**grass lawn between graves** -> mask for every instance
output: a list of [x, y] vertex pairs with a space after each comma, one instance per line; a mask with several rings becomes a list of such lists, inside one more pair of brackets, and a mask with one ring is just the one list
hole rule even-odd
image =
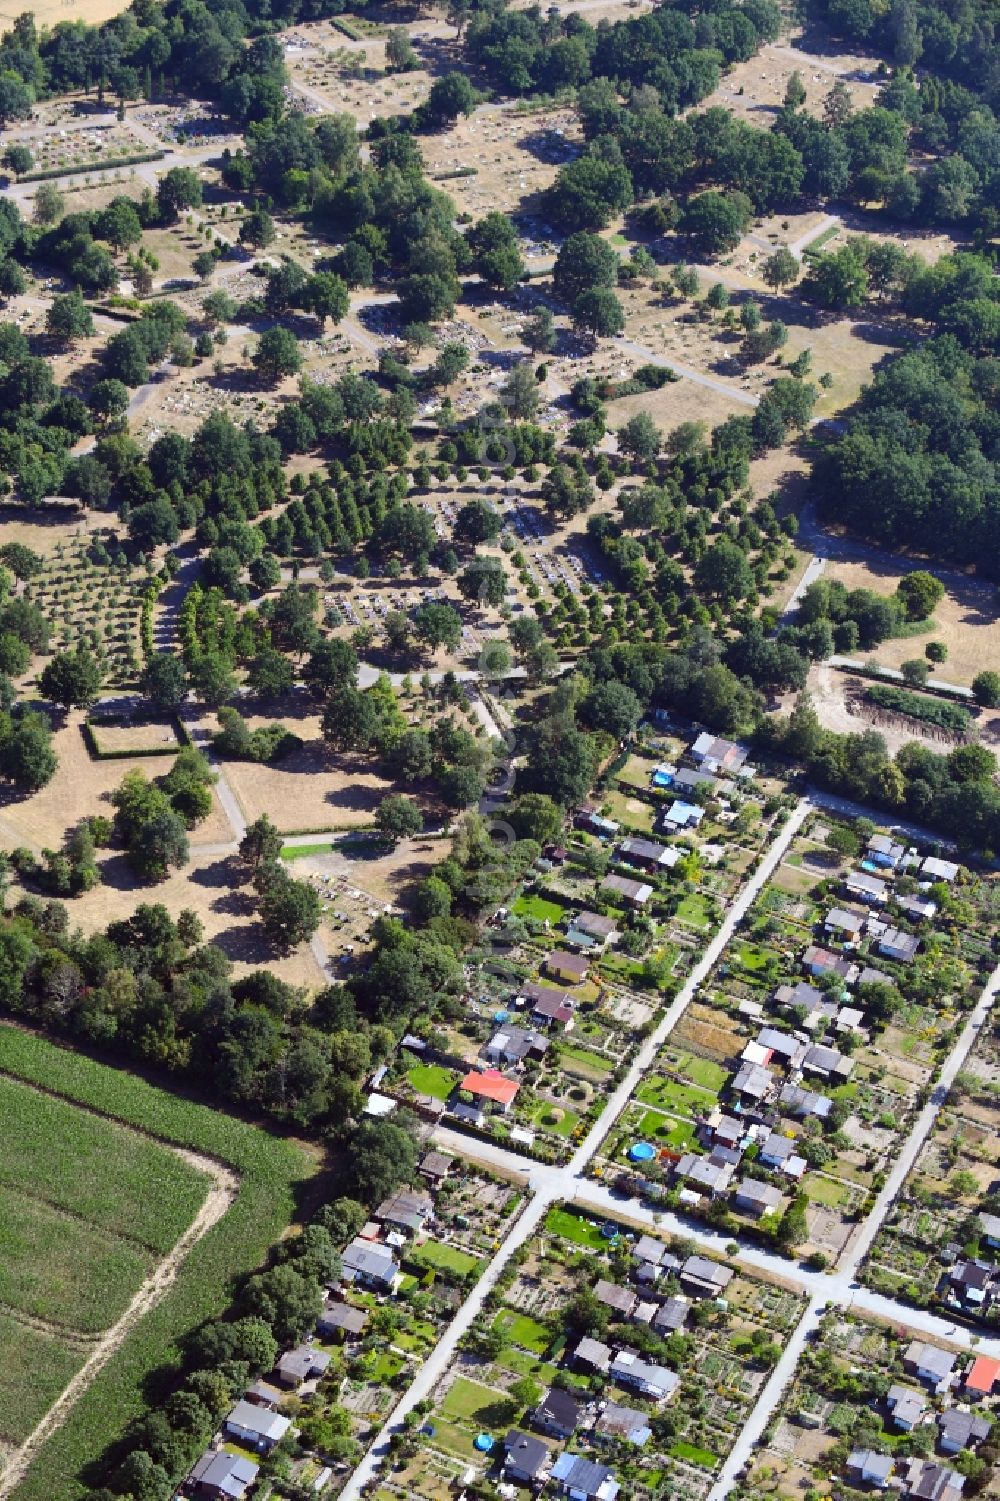
[[[136, 1326], [69, 1413], [65, 1422], [40, 1449], [27, 1475], [12, 1494], [19, 1501], [74, 1501], [94, 1488], [80, 1477], [120, 1435], [128, 1421], [146, 1409], [144, 1390], [150, 1373], [177, 1360], [179, 1340], [204, 1320], [222, 1312], [230, 1303], [234, 1280], [258, 1267], [294, 1217], [296, 1190], [315, 1172], [317, 1163], [297, 1144], [150, 1084], [136, 1076], [56, 1046], [33, 1034], [0, 1024], [0, 1073], [18, 1078], [158, 1140], [209, 1155], [229, 1165], [239, 1176], [240, 1188], [232, 1208], [189, 1252], [164, 1298]], [[33, 1371], [36, 1383], [48, 1382], [52, 1373], [40, 1356]], [[111, 1160], [107, 1171], [117, 1172], [117, 1161]]]

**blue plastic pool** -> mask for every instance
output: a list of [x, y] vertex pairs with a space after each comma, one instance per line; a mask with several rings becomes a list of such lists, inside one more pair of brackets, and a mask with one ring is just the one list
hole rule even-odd
[[631, 1147], [628, 1154], [631, 1160], [639, 1162], [647, 1162], [654, 1158], [656, 1154], [656, 1149], [653, 1145], [646, 1142], [638, 1142]]
[[494, 1443], [493, 1437], [486, 1433], [479, 1433], [474, 1441], [474, 1446], [479, 1452], [488, 1453], [492, 1450]]

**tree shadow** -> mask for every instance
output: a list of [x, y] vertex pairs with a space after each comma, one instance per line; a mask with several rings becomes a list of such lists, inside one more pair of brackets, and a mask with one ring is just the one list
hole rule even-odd
[[542, 128], [530, 131], [516, 140], [516, 145], [545, 164], [559, 166], [575, 159], [582, 153], [578, 144], [565, 138], [560, 130]]
[[131, 865], [125, 853], [115, 853], [101, 860], [100, 867], [102, 885], [114, 890], [130, 892], [146, 889], [151, 893], [155, 892], [156, 883], [145, 881], [140, 878]]
[[208, 888], [229, 888], [241, 884], [245, 877], [246, 870], [236, 855], [224, 857], [209, 864], [192, 868], [189, 873], [189, 878], [192, 884]]
[[257, 911], [256, 895], [251, 888], [242, 888], [238, 890], [229, 890], [223, 895], [212, 900], [209, 906], [213, 912], [236, 917], [252, 918]]
[[224, 929], [213, 937], [212, 943], [234, 962], [250, 964], [272, 964], [278, 951], [257, 925], [251, 927], [237, 926]]
[[352, 785], [329, 789], [324, 796], [324, 801], [333, 807], [345, 810], [373, 813], [380, 800], [379, 794], [371, 789]]

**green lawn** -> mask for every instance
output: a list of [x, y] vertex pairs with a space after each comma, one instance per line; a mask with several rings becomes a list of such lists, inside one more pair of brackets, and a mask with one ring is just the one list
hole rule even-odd
[[632, 1132], [627, 1132], [626, 1148], [637, 1137], [654, 1139], [659, 1145], [674, 1147], [681, 1150], [688, 1150], [696, 1140], [696, 1133], [693, 1123], [689, 1121], [678, 1121], [662, 1112], [651, 1109], [644, 1113]]
[[676, 915], [678, 920], [701, 931], [707, 931], [712, 925], [708, 900], [695, 892], [684, 897], [678, 906]]
[[506, 1308], [497, 1314], [492, 1327], [499, 1330], [510, 1341], [525, 1350], [539, 1356], [545, 1355], [552, 1342], [552, 1337], [546, 1326], [529, 1316]]
[[369, 1379], [375, 1383], [388, 1384], [398, 1373], [406, 1363], [403, 1357], [388, 1350], [380, 1351], [370, 1369]]
[[525, 894], [518, 897], [510, 909], [517, 915], [557, 924], [564, 918], [567, 910], [564, 906], [535, 894]]
[[730, 1071], [716, 1061], [693, 1055], [685, 1055], [674, 1066], [677, 1072], [701, 1088], [708, 1090], [717, 1095], [730, 1077]]
[[833, 1208], [838, 1208], [850, 1202], [853, 1196], [850, 1189], [846, 1186], [817, 1174], [809, 1173], [802, 1179], [802, 1188], [811, 1201]]
[[684, 1460], [701, 1467], [713, 1470], [718, 1462], [718, 1457], [712, 1452], [691, 1444], [683, 1440], [677, 1440], [667, 1451], [671, 1457]]
[[434, 1240], [429, 1240], [411, 1250], [409, 1260], [419, 1265], [428, 1266], [462, 1276], [482, 1266], [482, 1259], [453, 1247]]
[[557, 1371], [556, 1365], [539, 1359], [526, 1351], [507, 1345], [494, 1363], [519, 1376], [530, 1376], [542, 1385], [548, 1386], [553, 1384]]
[[559, 1048], [560, 1063], [567, 1073], [577, 1073], [583, 1078], [603, 1077], [613, 1071], [613, 1064], [602, 1056], [582, 1048], [560, 1043]]
[[750, 972], [758, 972], [764, 969], [770, 956], [766, 951], [750, 943], [743, 943], [738, 950], [736, 957], [738, 963], [746, 970]]
[[442, 1418], [449, 1421], [474, 1427], [487, 1427], [497, 1406], [505, 1401], [505, 1394], [459, 1375], [451, 1385], [440, 1408]]
[[289, 844], [283, 845], [280, 851], [280, 858], [284, 861], [289, 862], [304, 858], [331, 854], [336, 847], [331, 841], [306, 844]]
[[602, 1234], [600, 1226], [569, 1210], [556, 1207], [551, 1209], [545, 1220], [546, 1230], [574, 1243], [594, 1249], [606, 1249], [610, 1243]]
[[[230, 1165], [239, 1175], [239, 1191], [230, 1210], [190, 1251], [162, 1300], [142, 1318], [70, 1411], [63, 1425], [41, 1446], [29, 1472], [13, 1493], [17, 1501], [77, 1501], [101, 1482], [91, 1467], [121, 1434], [129, 1421], [146, 1411], [149, 1374], [177, 1361], [177, 1343], [193, 1328], [229, 1308], [234, 1284], [260, 1265], [293, 1218], [298, 1188], [316, 1172], [316, 1160], [299, 1146], [220, 1111], [160, 1089], [124, 1069], [112, 1068], [13, 1027], [0, 1026], [0, 1075], [15, 1075], [63, 1098], [56, 1105], [72, 1101], [116, 1122]], [[163, 1176], [150, 1178], [149, 1158], [127, 1148], [133, 1132], [114, 1130], [116, 1149], [104, 1159], [104, 1186], [123, 1187], [115, 1215], [124, 1216], [123, 1203], [134, 1194], [150, 1215], [132, 1205], [131, 1231], [162, 1236], [172, 1222], [190, 1223], [182, 1214], [190, 1167], [146, 1137], [137, 1138], [142, 1148], [154, 1147]], [[22, 1428], [41, 1401], [44, 1412], [80, 1361], [55, 1346], [43, 1351], [38, 1337], [20, 1330], [9, 1363], [3, 1346], [13, 1342], [0, 1326], [0, 1393], [15, 1387]], [[93, 1120], [106, 1129], [109, 1121], [76, 1109], [72, 1114], [83, 1141]], [[0, 1158], [9, 1172], [9, 1147], [24, 1148], [18, 1131], [5, 1134]], [[57, 1164], [53, 1181], [67, 1192], [76, 1190]], [[90, 1192], [98, 1181], [95, 1165], [91, 1183], [78, 1185]], [[199, 1203], [204, 1178], [194, 1173]], [[67, 1147], [74, 1152], [78, 1145], [71, 1131]], [[174, 1162], [182, 1172], [170, 1178]]]
[[447, 1101], [458, 1081], [458, 1074], [443, 1066], [428, 1064], [417, 1064], [409, 1070], [407, 1077], [412, 1088], [418, 1093], [442, 1101]]
[[[434, 1428], [434, 1437], [426, 1441], [448, 1453], [453, 1454], [467, 1461], [477, 1459], [481, 1461], [482, 1457], [474, 1447], [474, 1435], [450, 1422], [440, 1418], [435, 1414], [429, 1420]], [[398, 1493], [394, 1493], [394, 1501], [397, 1501]]]
[[[555, 1107], [544, 1101], [530, 1102], [523, 1115], [533, 1126], [552, 1134], [563, 1137], [570, 1137], [579, 1119], [578, 1114], [561, 1106]], [[546, 1119], [558, 1110], [561, 1118], [555, 1122]]]
[[642, 1103], [665, 1109], [679, 1116], [689, 1118], [712, 1109], [718, 1095], [698, 1087], [667, 1079], [660, 1075], [653, 1075], [642, 1083], [636, 1091], [636, 1099]]

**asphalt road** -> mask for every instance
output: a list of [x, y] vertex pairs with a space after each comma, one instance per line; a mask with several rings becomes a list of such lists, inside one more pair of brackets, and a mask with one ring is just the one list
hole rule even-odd
[[[575, 1197], [582, 1173], [621, 1112], [639, 1080], [723, 950], [751, 904], [789, 846], [811, 807], [804, 798], [790, 815], [757, 868], [727, 912], [720, 929], [656, 1029], [643, 1044], [629, 1072], [610, 1097], [602, 1113], [566, 1167], [532, 1164], [528, 1170], [532, 1197], [508, 1236], [408, 1389], [341, 1492], [341, 1501], [356, 1501], [388, 1452], [390, 1441], [414, 1406], [432, 1391], [447, 1368], [460, 1341], [474, 1321], [488, 1292], [493, 1288], [514, 1252], [530, 1238], [552, 1203]], [[513, 1155], [497, 1149], [495, 1157], [480, 1151], [488, 1144], [476, 1142], [472, 1153], [496, 1165], [509, 1164]], [[523, 1159], [514, 1159], [520, 1172], [524, 1169]]]
[[[609, 1097], [601, 1114], [568, 1164], [562, 1167], [531, 1162], [495, 1144], [473, 1140], [443, 1124], [434, 1131], [435, 1143], [461, 1156], [499, 1170], [527, 1184], [531, 1196], [524, 1211], [348, 1481], [341, 1501], [357, 1501], [389, 1452], [390, 1442], [416, 1404], [431, 1394], [514, 1253], [529, 1240], [553, 1203], [575, 1201], [582, 1209], [690, 1238], [703, 1250], [724, 1256], [733, 1237], [633, 1200], [623, 1201], [603, 1185], [585, 1178], [586, 1169], [640, 1081], [811, 811], [841, 801], [813, 793], [799, 801], [749, 880], [729, 908], [719, 930], [655, 1030], [643, 1044], [627, 1074]], [[938, 1077], [931, 1096], [914, 1123], [871, 1210], [849, 1242], [835, 1271], [811, 1271], [757, 1245], [743, 1244], [733, 1259], [739, 1266], [804, 1293], [808, 1303], [706, 1500], [725, 1501], [780, 1403], [804, 1347], [827, 1306], [839, 1306], [905, 1326], [933, 1338], [1000, 1357], [1000, 1340], [970, 1333], [925, 1310], [905, 1308], [856, 1283], [857, 1271], [929, 1134], [953, 1084], [994, 1004], [1000, 985], [1000, 965], [992, 973]]]

